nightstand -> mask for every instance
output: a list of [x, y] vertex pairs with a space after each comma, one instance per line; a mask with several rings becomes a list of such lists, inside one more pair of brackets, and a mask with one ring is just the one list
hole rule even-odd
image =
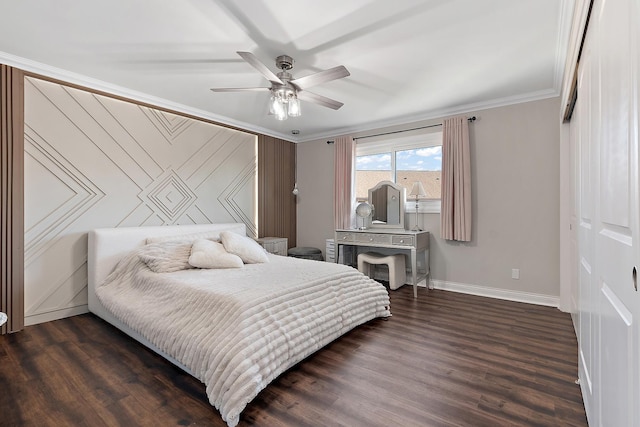
[[266, 251], [272, 254], [284, 256], [287, 256], [288, 252], [288, 238], [272, 237], [263, 237], [255, 239]]
[[336, 262], [335, 257], [335, 240], [333, 239], [326, 239], [325, 258], [326, 261], [335, 263]]

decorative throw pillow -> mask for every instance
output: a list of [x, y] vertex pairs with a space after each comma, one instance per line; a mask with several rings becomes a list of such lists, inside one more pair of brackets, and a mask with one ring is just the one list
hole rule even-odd
[[168, 242], [173, 241], [192, 242], [198, 239], [206, 239], [216, 241], [220, 241], [220, 231], [205, 231], [199, 232], [177, 235], [161, 236], [149, 237], [145, 240], [147, 244], [155, 243]]
[[228, 253], [234, 254], [240, 257], [244, 263], [248, 264], [261, 263], [265, 263], [269, 261], [266, 250], [251, 238], [232, 232], [224, 231], [220, 233], [221, 242]]
[[189, 258], [189, 264], [194, 267], [206, 269], [227, 268], [240, 268], [244, 266], [242, 259], [238, 256], [227, 252], [222, 244], [214, 241], [203, 239], [194, 241], [191, 250], [191, 254]]
[[149, 244], [141, 248], [139, 255], [140, 259], [153, 271], [157, 273], [164, 273], [193, 268], [189, 263], [189, 259], [192, 243], [183, 241], [165, 242]]

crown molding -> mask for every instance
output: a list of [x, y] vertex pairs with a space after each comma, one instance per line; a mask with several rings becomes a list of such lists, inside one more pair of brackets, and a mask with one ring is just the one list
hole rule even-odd
[[444, 109], [430, 111], [409, 116], [398, 117], [387, 120], [372, 122], [356, 126], [335, 129], [328, 132], [322, 132], [306, 136], [294, 142], [305, 142], [314, 141], [319, 139], [332, 138], [345, 135], [350, 135], [357, 137], [359, 133], [378, 131], [388, 127], [408, 125], [455, 115], [477, 113], [478, 111], [506, 106], [551, 98], [559, 96], [559, 91], [554, 88], [534, 92], [496, 99], [483, 102], [472, 103]]
[[291, 136], [268, 129], [222, 116], [157, 97], [72, 72], [54, 67], [4, 52], [0, 51], [0, 63], [17, 68], [30, 73], [80, 86], [89, 89], [106, 93], [138, 102], [148, 104], [179, 113], [185, 114], [207, 120], [241, 129], [250, 133], [260, 134], [291, 141]]
[[[397, 117], [386, 120], [365, 123], [353, 126], [334, 129], [294, 138], [289, 134], [278, 132], [248, 123], [239, 121], [157, 97], [65, 70], [13, 55], [0, 51], [0, 63], [21, 69], [24, 71], [102, 92], [176, 112], [208, 120], [224, 125], [232, 126], [251, 133], [261, 134], [296, 143], [308, 142], [326, 138], [334, 138], [341, 135], [354, 135], [381, 129], [387, 127], [406, 125], [412, 123], [437, 119], [453, 115], [465, 114], [482, 110], [545, 99], [559, 96], [559, 87], [482, 102], [466, 104], [450, 108], [418, 113], [408, 116]], [[566, 4], [573, 0], [565, 0]]]
[[572, 24], [575, 5], [575, 0], [562, 0], [560, 6], [560, 11], [558, 19], [558, 37], [556, 43], [556, 55], [554, 75], [554, 89], [560, 94], [562, 89], [564, 78], [570, 43], [572, 36]]

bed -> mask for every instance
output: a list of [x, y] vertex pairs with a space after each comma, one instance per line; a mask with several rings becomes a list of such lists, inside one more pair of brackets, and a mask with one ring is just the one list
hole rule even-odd
[[143, 255], [152, 247], [164, 247], [162, 241], [192, 244], [197, 239], [217, 240], [221, 235], [246, 236], [245, 224], [230, 223], [176, 226], [107, 228], [93, 230], [89, 233], [88, 260], [88, 299], [90, 311], [151, 349], [204, 383], [209, 400], [230, 427], [237, 425], [242, 411], [253, 398], [281, 373], [353, 328], [374, 318], [390, 316], [389, 297], [385, 287], [348, 266], [337, 264], [264, 254], [266, 262], [243, 264], [241, 268], [205, 269], [187, 268], [165, 273], [153, 272]]

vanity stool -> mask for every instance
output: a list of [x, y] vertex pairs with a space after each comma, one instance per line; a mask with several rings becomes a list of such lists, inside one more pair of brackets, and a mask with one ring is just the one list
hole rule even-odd
[[391, 290], [395, 290], [404, 285], [406, 278], [406, 267], [405, 256], [402, 254], [398, 254], [384, 255], [372, 252], [367, 252], [358, 254], [358, 270], [370, 277], [374, 278], [375, 265], [386, 264], [389, 270], [389, 284]]

